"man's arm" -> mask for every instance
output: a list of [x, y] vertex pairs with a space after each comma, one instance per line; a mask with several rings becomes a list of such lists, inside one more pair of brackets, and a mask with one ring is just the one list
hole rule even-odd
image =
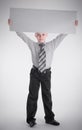
[[31, 50], [32, 46], [33, 48], [34, 42], [35, 41], [33, 41], [23, 33], [19, 32], [16, 32], [16, 33], [26, 44], [27, 42], [27, 44]]
[[68, 34], [59, 34], [56, 38], [52, 40], [52, 43], [55, 50], [63, 40], [67, 35]]

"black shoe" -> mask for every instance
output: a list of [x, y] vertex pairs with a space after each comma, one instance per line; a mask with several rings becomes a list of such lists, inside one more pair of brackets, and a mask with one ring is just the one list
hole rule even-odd
[[29, 126], [32, 127], [36, 125], [36, 122], [33, 120], [29, 122]]
[[50, 122], [48, 122], [46, 121], [47, 124], [56, 125], [54, 126], [59, 126], [60, 124], [58, 121], [54, 120]]

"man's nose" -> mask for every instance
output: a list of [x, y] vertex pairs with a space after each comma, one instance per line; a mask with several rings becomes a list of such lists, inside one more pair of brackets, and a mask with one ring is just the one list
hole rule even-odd
[[40, 39], [42, 36], [43, 35], [40, 35]]

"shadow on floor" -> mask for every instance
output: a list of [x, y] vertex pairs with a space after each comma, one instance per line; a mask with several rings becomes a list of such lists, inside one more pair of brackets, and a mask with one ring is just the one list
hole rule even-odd
[[[63, 121], [59, 122], [62, 124], [59, 126], [54, 126], [46, 124], [45, 124], [44, 120], [39, 119], [37, 122], [37, 125], [34, 127], [32, 128], [34, 129], [36, 130], [40, 129], [38, 130], [55, 130], [53, 129], [58, 130], [82, 130], [81, 124], [78, 125], [76, 120], [76, 123], [75, 121], [73, 122], [74, 121], [71, 122], [67, 121], [69, 122]], [[13, 120], [15, 121], [11, 120], [7, 120], [5, 123], [5, 121], [1, 123], [0, 124], [0, 130], [30, 130], [31, 129], [25, 121], [26, 120]]]

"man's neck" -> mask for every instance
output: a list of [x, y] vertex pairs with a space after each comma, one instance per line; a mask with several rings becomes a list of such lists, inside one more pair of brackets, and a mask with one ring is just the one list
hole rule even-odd
[[45, 44], [45, 41], [38, 41], [39, 44]]

